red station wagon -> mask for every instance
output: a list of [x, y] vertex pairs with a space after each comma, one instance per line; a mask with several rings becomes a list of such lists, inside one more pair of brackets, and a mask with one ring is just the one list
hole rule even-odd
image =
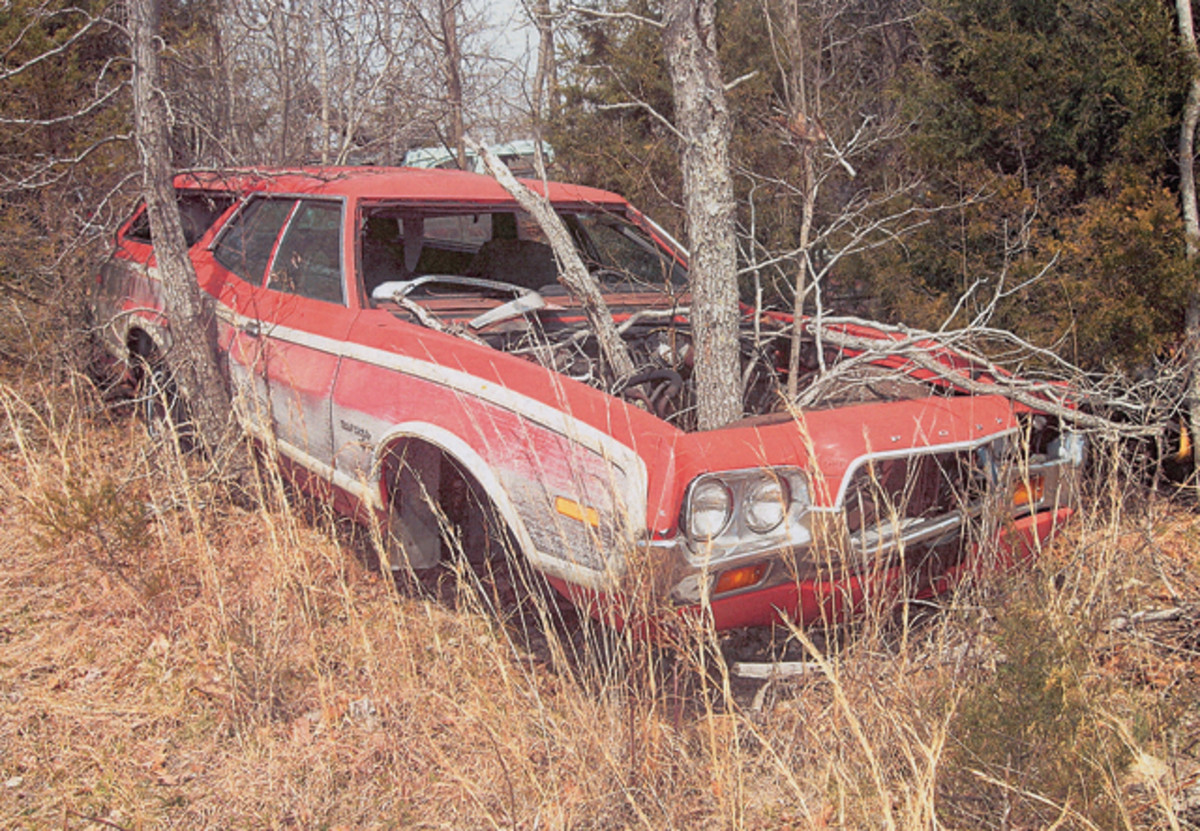
[[[1016, 560], [1047, 540], [1073, 510], [1076, 475], [1084, 460], [1085, 440], [1068, 426], [998, 395], [969, 394], [952, 382], [956, 371], [982, 377], [953, 353], [929, 346], [948, 372], [913, 369], [905, 360], [867, 357], [812, 405], [799, 410], [785, 399], [793, 320], [745, 307], [742, 343], [745, 419], [718, 430], [696, 430], [686, 252], [618, 195], [586, 187], [528, 182], [552, 203], [602, 290], [638, 372], [612, 384], [579, 304], [558, 282], [558, 266], [540, 228], [494, 180], [477, 174], [439, 170], [348, 168], [283, 172], [183, 173], [174, 182], [200, 287], [214, 298], [238, 416], [248, 433], [282, 460], [301, 485], [330, 497], [339, 511], [384, 529], [392, 567], [432, 568], [458, 548], [468, 555], [501, 538], [560, 592], [595, 613], [623, 619], [628, 608], [652, 601], [655, 616], [700, 609], [721, 629], [789, 620], [807, 623], [848, 613], [873, 597], [931, 595], [990, 553]], [[170, 353], [171, 339], [144, 210], [139, 209], [118, 232], [116, 248], [98, 276], [94, 303], [109, 349], [133, 371]], [[801, 390], [856, 353], [835, 349], [806, 334], [799, 359]], [[840, 331], [885, 343], [882, 332], [845, 323]]]

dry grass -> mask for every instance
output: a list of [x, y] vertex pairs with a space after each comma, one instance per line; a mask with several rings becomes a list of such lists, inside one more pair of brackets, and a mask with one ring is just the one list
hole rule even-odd
[[[879, 616], [831, 639], [824, 633], [774, 633], [817, 667], [800, 679], [751, 684], [731, 677], [727, 658], [748, 640], [698, 631], [670, 652], [622, 642], [608, 672], [581, 682], [546, 649], [514, 636], [515, 622], [481, 609], [467, 590], [454, 605], [396, 589], [331, 520], [276, 508], [237, 509], [208, 481], [202, 464], [150, 446], [134, 419], [98, 415], [94, 394], [79, 385], [47, 389], [11, 378], [0, 390], [0, 524], [0, 828], [832, 828], [1181, 828], [1200, 815], [1186, 798], [1200, 768], [1199, 516], [1161, 498], [1132, 501], [1114, 476], [1073, 528], [1031, 568], [964, 591], [905, 626]], [[1130, 612], [1183, 607], [1182, 619], [1154, 623], [1132, 622]], [[263, 505], [280, 505], [279, 492], [268, 484]]]

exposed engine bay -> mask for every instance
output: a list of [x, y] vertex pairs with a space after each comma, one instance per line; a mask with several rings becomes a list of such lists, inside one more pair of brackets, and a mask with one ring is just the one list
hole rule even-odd
[[[366, 215], [362, 243], [363, 280], [373, 303], [419, 323], [530, 360], [564, 376], [623, 398], [685, 431], [695, 430], [694, 355], [689, 318], [687, 273], [684, 258], [664, 231], [610, 211], [559, 211], [576, 249], [605, 301], [634, 366], [634, 373], [619, 378], [607, 365], [580, 303], [558, 283], [559, 264], [539, 225], [521, 211], [431, 212], [382, 206]], [[796, 392], [810, 390], [804, 405], [810, 408], [928, 396], [943, 385], [923, 383], [904, 373], [865, 361], [831, 374], [828, 368], [844, 364], [846, 353], [807, 334], [801, 341]], [[791, 318], [767, 313], [744, 317], [739, 340], [745, 417], [790, 412], [785, 389], [794, 333]], [[819, 378], [826, 387], [810, 389]]]
[[[372, 293], [376, 302], [397, 304], [397, 311], [426, 325], [531, 361], [564, 376], [615, 395], [684, 430], [695, 430], [694, 353], [686, 306], [618, 311], [614, 318], [636, 369], [632, 376], [614, 379], [605, 365], [593, 331], [576, 308], [566, 305], [562, 290], [551, 287], [545, 293], [512, 284], [456, 275], [438, 275], [382, 284]], [[850, 404], [924, 397], [944, 389], [944, 385], [925, 383], [897, 370], [862, 361], [829, 377], [829, 367], [839, 367], [849, 356], [834, 346], [825, 345], [819, 360], [815, 337], [802, 340], [797, 391], [806, 392], [820, 378], [826, 382], [811, 407], [826, 408]], [[792, 338], [792, 323], [778, 317], [761, 316], [743, 323], [740, 339], [744, 412], [747, 417], [789, 412], [785, 389]], [[467, 305], [486, 310], [465, 320], [461, 315]]]

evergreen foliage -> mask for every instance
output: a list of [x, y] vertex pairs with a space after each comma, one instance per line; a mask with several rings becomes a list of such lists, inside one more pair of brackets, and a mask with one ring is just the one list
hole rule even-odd
[[937, 215], [903, 255], [883, 267], [906, 273], [908, 289], [890, 301], [888, 313], [931, 323], [979, 280], [984, 280], [963, 313], [969, 317], [993, 297], [1002, 277], [1008, 287], [1017, 287], [1055, 261], [1043, 279], [1003, 300], [994, 323], [1049, 345], [1062, 344], [1068, 357], [1090, 367], [1143, 368], [1179, 338], [1190, 277], [1185, 266], [1177, 200], [1169, 190], [1175, 177], [1174, 141], [1187, 79], [1167, 6], [1145, 0], [1108, 0], [1102, 3], [983, 3], [937, 0], [928, 3], [916, 26], [923, 52], [904, 80], [904, 100], [919, 127], [908, 144], [918, 164], [929, 173], [931, 199], [981, 195], [961, 210]]
[[[90, 0], [79, 2], [16, 0], [0, 13], [0, 91], [0, 198], [0, 296], [28, 311], [5, 315], [0, 328], [0, 353], [6, 357], [81, 360], [75, 336], [82, 327], [84, 279], [97, 255], [88, 248], [125, 207], [114, 210], [108, 195], [133, 171], [134, 156], [126, 139], [130, 129], [128, 100], [123, 89], [129, 74], [123, 34], [103, 17], [107, 6]], [[48, 314], [58, 335], [47, 342], [33, 332]]]
[[[574, 38], [566, 48], [569, 73], [562, 80], [563, 105], [557, 120], [551, 125], [549, 139], [556, 149], [560, 179], [583, 182], [622, 194], [678, 237], [682, 237], [681, 186], [675, 137], [667, 123], [674, 117], [671, 87], [658, 31], [630, 20], [599, 19], [578, 14], [573, 25]], [[652, 0], [634, 0], [620, 9], [644, 17], [659, 18], [658, 4]]]
[[[1105, 0], [1096, 3], [923, 0], [904, 3], [730, 0], [720, 7], [722, 62], [727, 79], [744, 79], [728, 92], [734, 120], [744, 272], [767, 260], [768, 300], [787, 309], [799, 251], [805, 143], [785, 127], [800, 112], [829, 138], [811, 145], [815, 170], [814, 230], [809, 252], [826, 310], [867, 314], [921, 326], [965, 325], [991, 306], [991, 326], [1009, 328], [1090, 368], [1144, 369], [1178, 342], [1192, 275], [1184, 262], [1176, 189], [1175, 138], [1186, 87], [1186, 64], [1178, 47], [1171, 9], [1155, 0]], [[630, 17], [580, 16], [571, 29], [579, 35], [564, 64], [566, 101], [552, 137], [566, 177], [621, 191], [679, 231], [677, 139], [664, 123], [673, 116], [657, 33]], [[598, 3], [604, 11], [657, 18], [653, 1]], [[787, 37], [787, 16], [797, 15], [800, 38]], [[846, 153], [857, 175], [850, 177], [833, 150]], [[862, 238], [864, 227], [904, 214]]]

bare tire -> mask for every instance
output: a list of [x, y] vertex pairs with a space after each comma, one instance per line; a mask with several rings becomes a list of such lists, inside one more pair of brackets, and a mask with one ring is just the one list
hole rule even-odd
[[140, 356], [141, 370], [139, 374], [138, 397], [139, 410], [148, 435], [155, 440], [167, 439], [174, 440], [178, 439], [181, 444], [190, 446], [191, 426], [186, 416], [186, 406], [180, 394], [176, 383], [164, 361], [156, 355]]

